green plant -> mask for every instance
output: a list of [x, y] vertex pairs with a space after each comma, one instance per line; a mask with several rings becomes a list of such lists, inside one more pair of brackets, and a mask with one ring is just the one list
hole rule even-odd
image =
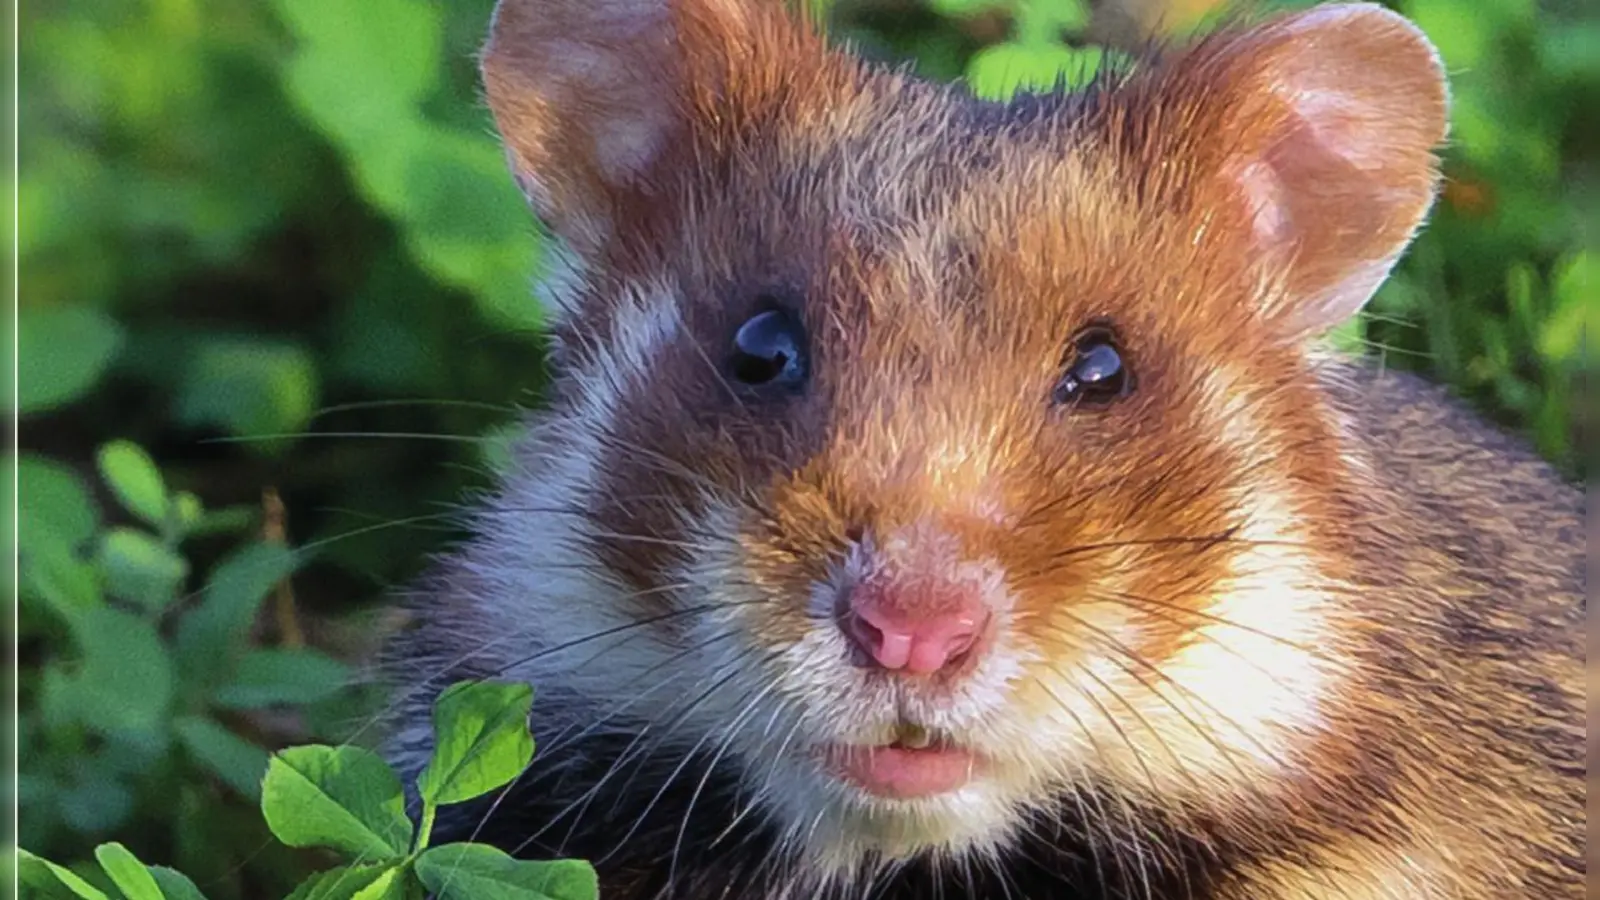
[[[493, 0], [438, 4], [426, 0], [124, 3], [88, 0], [72, 7], [23, 9], [22, 84], [18, 245], [22, 275], [18, 341], [24, 444], [82, 470], [87, 449], [114, 438], [132, 439], [155, 455], [169, 480], [215, 502], [240, 503], [270, 484], [280, 488], [303, 541], [319, 541], [371, 525], [376, 518], [408, 519], [480, 482], [470, 438], [510, 416], [512, 404], [542, 383], [537, 305], [528, 291], [543, 245], [510, 178], [478, 97], [472, 57]], [[351, 603], [368, 600], [376, 586], [403, 579], [436, 542], [438, 529], [400, 528], [329, 544], [313, 566], [313, 585], [336, 578]], [[316, 433], [418, 435], [417, 439], [314, 439]], [[387, 488], [401, 479], [414, 487], [403, 499]]]
[[[208, 852], [203, 837], [208, 821], [206, 796], [219, 790], [253, 799], [267, 764], [267, 751], [240, 733], [254, 717], [270, 711], [310, 712], [340, 693], [352, 674], [346, 665], [313, 648], [252, 645], [251, 637], [263, 599], [290, 575], [305, 557], [277, 542], [246, 539], [209, 569], [202, 589], [190, 595], [184, 588], [194, 575], [184, 548], [209, 535], [237, 535], [255, 519], [252, 509], [207, 510], [193, 493], [169, 490], [151, 457], [129, 441], [103, 445], [95, 456], [102, 486], [132, 520], [130, 524], [107, 524], [87, 487], [69, 467], [33, 453], [19, 459], [19, 583], [24, 625], [31, 637], [44, 640], [58, 651], [23, 671], [19, 787], [25, 840], [52, 847], [62, 831], [80, 840], [140, 825], [146, 846], [189, 848], [188, 856]], [[173, 798], [195, 818], [185, 830], [169, 818]]]
[[[396, 774], [373, 752], [354, 746], [306, 745], [273, 755], [261, 785], [261, 811], [276, 837], [288, 846], [330, 848], [348, 860], [344, 865], [312, 875], [289, 895], [290, 900], [398, 900], [420, 896], [424, 888], [440, 900], [594, 900], [598, 895], [597, 875], [588, 863], [576, 860], [520, 861], [488, 845], [466, 843], [430, 846], [430, 830], [439, 806], [473, 799], [505, 786], [528, 766], [535, 748], [527, 724], [533, 694], [528, 685], [462, 681], [444, 692], [434, 705], [435, 751], [416, 784], [421, 801], [421, 820], [414, 824], [406, 814], [403, 788]], [[145, 865], [119, 843], [106, 843], [95, 851], [101, 875], [129, 900], [204, 900], [193, 881], [171, 868]], [[23, 851], [19, 879], [44, 899], [108, 900], [108, 895], [81, 875]]]
[[[142, 857], [180, 865], [216, 896], [245, 898], [295, 878], [311, 855], [274, 846], [252, 807], [270, 747], [345, 736], [371, 692], [335, 689], [349, 677], [361, 605], [407, 574], [444, 533], [426, 513], [481, 479], [475, 436], [509, 415], [511, 401], [541, 378], [528, 285], [540, 246], [475, 101], [470, 55], [490, 0], [439, 6], [420, 0], [372, 3], [87, 2], [69, 10], [25, 10], [19, 241], [24, 276], [19, 317], [19, 751], [21, 840], [70, 866], [95, 867], [84, 849], [114, 836]], [[262, 601], [288, 592], [291, 578], [297, 614], [316, 638], [309, 647], [275, 626]], [[331, 424], [340, 431], [462, 436], [459, 442], [388, 439], [333, 444], [304, 437]], [[295, 520], [272, 529], [259, 498], [280, 491]], [[425, 403], [373, 405], [409, 395]]]
[[1589, 460], [1577, 452], [1583, 406], [1575, 402], [1590, 364], [1583, 353], [1583, 336], [1596, 322], [1595, 254], [1587, 211], [1594, 208], [1594, 119], [1588, 113], [1600, 99], [1600, 51], [1595, 21], [1568, 4], [1539, 5], [1515, 0], [1463, 4], [1442, 0], [1402, 0], [1394, 5], [1424, 29], [1435, 42], [1452, 77], [1452, 134], [1444, 155], [1445, 188], [1428, 227], [1373, 304], [1362, 335], [1398, 365], [1429, 370], [1493, 417], [1528, 434], [1546, 456], [1582, 480]]

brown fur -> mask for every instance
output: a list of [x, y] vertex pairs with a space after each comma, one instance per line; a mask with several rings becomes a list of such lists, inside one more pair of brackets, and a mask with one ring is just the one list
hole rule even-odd
[[[504, 0], [484, 62], [485, 83], [514, 168], [539, 213], [586, 263], [587, 277], [557, 323], [564, 373], [607, 366], [621, 292], [659, 284], [672, 294], [680, 328], [618, 399], [595, 461], [596, 485], [574, 538], [625, 593], [627, 617], [666, 619], [683, 606], [679, 582], [716, 545], [724, 576], [765, 598], [739, 620], [755, 648], [791, 647], [819, 625], [800, 602], [862, 535], [928, 527], [950, 538], [952, 558], [992, 560], [1014, 598], [1010, 626], [1043, 653], [1013, 684], [1015, 709], [1053, 710], [1048, 683], [1113, 640], [1096, 620], [1132, 628], [1123, 674], [1153, 696], [1202, 642], [1215, 604], [1259, 547], [1240, 536], [1242, 506], [1270, 497], [1297, 529], [1291, 552], [1332, 591], [1331, 640], [1291, 649], [1334, 675], [1309, 732], [1262, 730], [1264, 762], [1215, 745], [1234, 770], [1193, 763], [1215, 738], [1126, 735], [1093, 763], [1095, 786], [1217, 860], [1183, 888], [1216, 900], [1286, 900], [1305, 897], [1576, 897], [1583, 878], [1580, 496], [1522, 451], [1406, 379], [1370, 376], [1310, 352], [1311, 339], [1360, 308], [1432, 203], [1446, 99], [1432, 49], [1393, 17], [1359, 10], [1333, 28], [1311, 14], [1228, 31], [1074, 95], [989, 104], [846, 57], [773, 5], [737, 0]], [[719, 365], [724, 346], [765, 295], [803, 309], [815, 353], [808, 392], [778, 399], [737, 392]], [[1116, 327], [1139, 386], [1126, 401], [1090, 417], [1048, 405], [1073, 334], [1104, 316]], [[578, 420], [585, 380], [559, 388], [551, 421]], [[464, 566], [447, 594], [493, 597], [493, 583], [467, 589]], [[652, 627], [682, 642], [693, 623], [677, 617]], [[1343, 106], [1315, 107], [1322, 91], [1345, 91]]]

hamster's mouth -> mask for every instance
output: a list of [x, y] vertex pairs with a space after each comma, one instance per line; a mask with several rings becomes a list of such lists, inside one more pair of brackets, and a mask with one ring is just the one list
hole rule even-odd
[[873, 745], [831, 744], [820, 749], [825, 769], [832, 775], [871, 795], [892, 799], [914, 799], [953, 792], [968, 784], [982, 769], [983, 759], [971, 750], [929, 735], [920, 729], [909, 729], [897, 740], [889, 744]]

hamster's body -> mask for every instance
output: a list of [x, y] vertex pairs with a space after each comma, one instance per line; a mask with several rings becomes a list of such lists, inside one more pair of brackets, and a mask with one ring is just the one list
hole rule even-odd
[[1577, 898], [1584, 883], [1583, 496], [1530, 454], [1414, 377], [1328, 356], [1314, 341], [1375, 291], [1428, 209], [1444, 115], [1442, 80], [1427, 42], [1393, 15], [1368, 7], [1330, 7], [1227, 34], [1078, 95], [993, 105], [856, 62], [757, 0], [505, 1], [484, 64], [489, 93], [520, 183], [569, 249], [557, 284], [557, 390], [530, 427], [501, 488], [469, 516], [476, 537], [444, 559], [409, 597], [415, 622], [393, 641], [389, 664], [406, 695], [390, 756], [412, 772], [426, 755], [431, 697], [460, 677], [522, 678], [535, 685], [535, 765], [504, 798], [447, 812], [440, 835], [595, 861], [606, 899], [834, 897]]

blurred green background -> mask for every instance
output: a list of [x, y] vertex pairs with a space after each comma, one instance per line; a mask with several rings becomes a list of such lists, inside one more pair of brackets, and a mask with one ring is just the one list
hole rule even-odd
[[[380, 625], [382, 592], [405, 581], [451, 533], [444, 515], [486, 476], [513, 408], [537, 403], [543, 375], [539, 319], [527, 289], [541, 262], [541, 239], [506, 173], [475, 83], [474, 55], [492, 0], [84, 0], [71, 4], [23, 4], [20, 22], [20, 765], [21, 843], [59, 862], [81, 862], [99, 840], [120, 839], [147, 861], [179, 865], [213, 897], [280, 897], [314, 859], [273, 845], [252, 804], [267, 746], [354, 736], [375, 699], [364, 689], [341, 690]], [[1495, 419], [1522, 432], [1575, 479], [1589, 472], [1576, 441], [1593, 412], [1578, 402], [1585, 324], [1593, 318], [1596, 257], [1581, 212], [1593, 209], [1600, 79], [1600, 25], [1577, 4], [1514, 0], [1404, 0], [1396, 5], [1433, 36], [1454, 76], [1454, 117], [1445, 191], [1431, 225], [1364, 319], [1339, 335], [1396, 365], [1430, 371]], [[966, 77], [985, 94], [1093, 70], [1106, 46], [1131, 46], [1159, 19], [1188, 28], [1218, 10], [1206, 0], [837, 0], [828, 6], [836, 33], [872, 56], [913, 59], [932, 78]]]

